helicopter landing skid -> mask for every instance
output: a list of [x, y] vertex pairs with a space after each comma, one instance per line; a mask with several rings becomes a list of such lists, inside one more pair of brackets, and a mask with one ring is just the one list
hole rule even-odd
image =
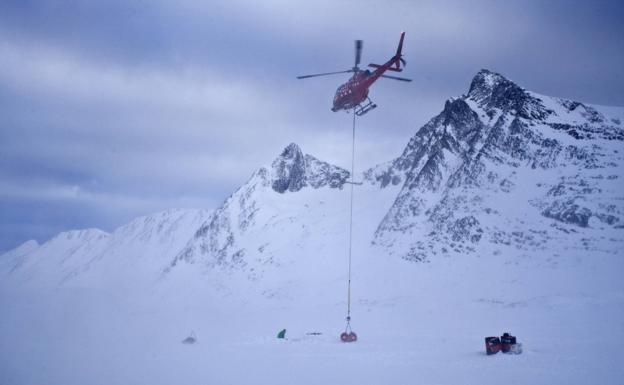
[[365, 114], [373, 109], [377, 107], [377, 105], [373, 103], [370, 99], [366, 99], [369, 101], [364, 105], [358, 105], [355, 111], [356, 116], [361, 116]]

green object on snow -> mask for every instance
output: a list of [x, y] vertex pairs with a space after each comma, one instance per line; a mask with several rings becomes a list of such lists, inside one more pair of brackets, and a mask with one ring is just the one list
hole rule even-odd
[[285, 338], [286, 330], [287, 329], [284, 329], [280, 331], [277, 336], [278, 339], [283, 339]]

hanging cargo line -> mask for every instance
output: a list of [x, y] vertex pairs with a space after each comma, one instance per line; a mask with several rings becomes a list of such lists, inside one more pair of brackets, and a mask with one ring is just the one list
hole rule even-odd
[[341, 340], [344, 342], [353, 342], [357, 340], [357, 335], [352, 331], [350, 323], [351, 319], [350, 312], [351, 314], [351, 280], [352, 258], [353, 209], [354, 183], [354, 174], [355, 152], [355, 138], [356, 110], [354, 107], [353, 112], [352, 137], [352, 157], [351, 168], [350, 199], [349, 222], [349, 236], [348, 259], [348, 273], [347, 308], [347, 315], [346, 320], [347, 322], [345, 330], [341, 335]]
[[353, 111], [353, 134], [352, 155], [351, 180], [344, 182], [351, 185], [349, 224], [349, 249], [348, 253], [349, 261], [348, 279], [347, 320], [346, 330], [341, 335], [341, 341], [350, 342], [357, 340], [356, 334], [352, 332], [350, 324], [351, 300], [351, 269], [352, 247], [353, 199], [354, 184], [362, 185], [353, 180], [354, 170], [355, 132], [356, 116], [362, 116], [378, 106], [368, 98], [370, 86], [379, 78], [384, 78], [408, 82], [412, 80], [395, 76], [385, 75], [386, 71], [397, 72], [402, 72], [406, 63], [402, 56], [402, 50], [405, 34], [402, 31], [396, 53], [383, 65], [371, 63], [367, 66], [374, 70], [363, 70], [359, 68], [363, 44], [362, 40], [355, 40], [355, 64], [351, 69], [339, 71], [297, 76], [300, 79], [347, 73], [353, 73], [352, 77], [338, 88], [335, 94], [331, 110], [335, 112], [340, 110]]

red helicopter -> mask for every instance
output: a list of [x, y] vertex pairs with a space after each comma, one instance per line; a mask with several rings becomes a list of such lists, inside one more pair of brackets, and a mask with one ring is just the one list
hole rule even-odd
[[383, 65], [373, 64], [372, 63], [367, 66], [374, 68], [374, 71], [366, 70], [361, 70], [358, 66], [360, 63], [363, 40], [355, 40], [355, 66], [349, 70], [325, 73], [310, 75], [298, 76], [297, 79], [301, 79], [313, 77], [354, 72], [353, 76], [344, 84], [338, 88], [334, 97], [332, 111], [345, 110], [354, 109], [355, 115], [360, 116], [377, 107], [368, 96], [370, 86], [380, 77], [409, 82], [413, 80], [394, 76], [384, 75], [385, 71], [402, 72], [401, 64], [405, 65], [406, 63], [401, 54], [405, 32], [401, 32], [399, 44], [395, 55]]

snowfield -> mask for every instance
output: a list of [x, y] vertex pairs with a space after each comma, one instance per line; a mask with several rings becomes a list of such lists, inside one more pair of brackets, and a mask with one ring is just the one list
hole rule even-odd
[[[531, 93], [492, 71], [482, 70], [474, 78], [467, 95], [447, 101], [442, 112], [419, 130], [398, 157], [356, 175], [353, 229], [352, 325], [359, 341], [345, 344], [338, 339], [345, 326], [347, 301], [349, 172], [305, 153], [292, 143], [268, 166], [260, 168], [216, 210], [171, 210], [140, 218], [108, 234], [96, 229], [65, 232], [40, 245], [32, 240], [0, 257], [0, 384], [481, 384], [621, 384], [624, 373], [618, 349], [624, 339], [624, 183], [624, 109], [589, 105]], [[485, 355], [485, 336], [516, 335], [524, 350], [521, 355]], [[192, 332], [198, 337], [195, 345], [182, 343]], [[287, 329], [285, 341], [275, 338], [281, 329]]]
[[[216, 295], [214, 290], [186, 287], [175, 293], [158, 291], [133, 295], [76, 287], [64, 287], [53, 292], [15, 292], [3, 287], [0, 302], [4, 311], [0, 323], [0, 338], [2, 342], [0, 383], [7, 384], [245, 384], [249, 383], [292, 384], [346, 383], [351, 384], [416, 383], [439, 384], [498, 384], [503, 376], [514, 384], [618, 384], [624, 373], [618, 352], [624, 333], [622, 322], [624, 299], [620, 274], [623, 269], [621, 256], [568, 250], [565, 256], [507, 254], [440, 259], [425, 265], [392, 260], [377, 264], [377, 255], [355, 256], [353, 326], [360, 339], [350, 345], [339, 342], [345, 314], [344, 282], [328, 280], [327, 276], [340, 275], [340, 262], [332, 273], [314, 272], [317, 285], [292, 291], [290, 298], [270, 298], [243, 292]], [[485, 356], [484, 337], [510, 331], [524, 344], [522, 355]], [[196, 345], [185, 345], [180, 342], [193, 330], [199, 338]], [[280, 329], [287, 328], [286, 341], [274, 338]], [[305, 335], [311, 332], [321, 332], [320, 336]]]

